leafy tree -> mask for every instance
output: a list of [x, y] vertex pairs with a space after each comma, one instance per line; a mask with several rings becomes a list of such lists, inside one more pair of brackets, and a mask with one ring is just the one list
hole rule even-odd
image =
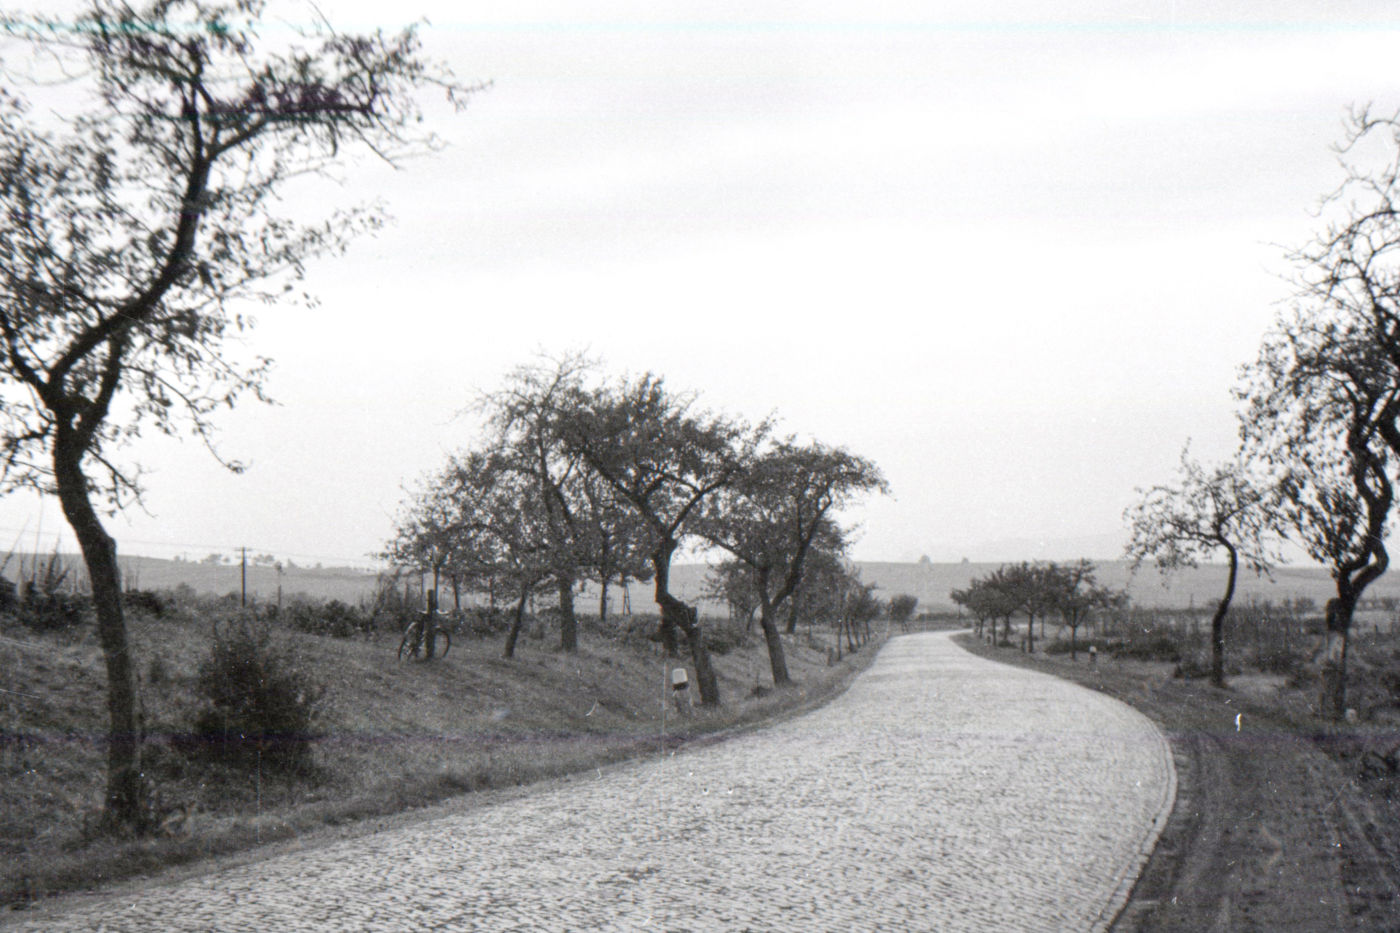
[[1025, 650], [1029, 653], [1034, 653], [1034, 623], [1037, 618], [1042, 619], [1054, 608], [1057, 590], [1056, 575], [1059, 569], [1053, 564], [1022, 562], [1016, 565], [1004, 566], [998, 570], [998, 586], [1006, 598], [1014, 604], [1017, 610], [1026, 613], [1028, 622]]
[[985, 624], [990, 621], [992, 625], [992, 640], [996, 641], [996, 621], [1001, 620], [1004, 624], [1003, 641], [1009, 640], [1011, 617], [1022, 608], [1019, 596], [1004, 566], [984, 577], [974, 578], [966, 589], [955, 589], [950, 592], [950, 597], [956, 603], [968, 609], [977, 621], [977, 633], [980, 638]]
[[213, 412], [247, 394], [261, 399], [266, 360], [240, 361], [229, 342], [252, 324], [240, 301], [286, 295], [311, 257], [341, 249], [354, 235], [378, 225], [378, 213], [360, 209], [305, 226], [276, 212], [293, 179], [328, 171], [356, 144], [391, 160], [432, 143], [419, 136], [415, 91], [433, 83], [453, 94], [466, 90], [422, 59], [414, 32], [346, 36], [321, 26], [280, 48], [257, 31], [266, 6], [258, 1], [156, 0], [140, 8], [112, 0], [92, 0], [77, 17], [3, 15], [0, 29], [36, 50], [36, 68], [49, 61], [89, 92], [35, 105], [13, 90], [0, 94], [0, 382], [6, 420], [3, 428], [4, 482], [56, 495], [81, 548], [91, 584], [108, 679], [109, 736], [105, 820], [134, 826], [143, 806], [135, 680], [121, 605], [116, 550], [98, 511], [118, 508], [140, 493], [140, 471], [116, 458], [122, 444], [149, 427], [172, 435], [188, 430], [210, 445]]
[[888, 614], [891, 620], [900, 625], [902, 630], [907, 630], [909, 621], [912, 617], [918, 602], [918, 598], [908, 594], [899, 594], [890, 599], [888, 605]]
[[[456, 569], [450, 569], [458, 559], [462, 542], [457, 504], [447, 493], [448, 473], [438, 472], [423, 479], [396, 521], [393, 537], [380, 556], [395, 566], [432, 575], [429, 611], [436, 608], [441, 576], [446, 570], [456, 578]], [[424, 643], [424, 660], [432, 660], [435, 656], [436, 640], [434, 627], [428, 626]]]
[[843, 616], [847, 624], [848, 645], [854, 650], [856, 643], [862, 644], [869, 639], [869, 624], [877, 618], [883, 610], [883, 602], [874, 594], [878, 587], [872, 583], [866, 583], [861, 580], [858, 572], [853, 569], [849, 573], [844, 604]]
[[955, 588], [950, 591], [949, 597], [955, 604], [967, 610], [973, 617], [975, 634], [979, 639], [983, 637], [986, 621], [997, 617], [990, 610], [988, 603], [983, 597], [983, 589], [977, 580], [972, 580], [966, 588], [959, 589]]
[[754, 615], [760, 606], [753, 569], [732, 557], [710, 566], [706, 579], [705, 597], [726, 603], [731, 621], [742, 620], [747, 630], [751, 630]]
[[583, 471], [576, 475], [576, 486], [582, 498], [581, 518], [586, 527], [590, 547], [587, 554], [589, 576], [599, 583], [599, 620], [604, 621], [608, 616], [610, 585], [615, 582], [625, 589], [629, 581], [647, 582], [653, 577], [647, 552], [647, 528], [638, 518], [635, 512], [617, 498], [610, 487], [591, 471]]
[[589, 539], [596, 525], [585, 521], [583, 512], [589, 503], [578, 487], [583, 467], [577, 452], [566, 447], [558, 435], [563, 420], [558, 416], [566, 398], [576, 398], [592, 365], [581, 356], [567, 355], [553, 362], [519, 367], [508, 376], [505, 388], [482, 399], [504, 467], [514, 471], [535, 487], [535, 498], [542, 507], [541, 544], [548, 554], [558, 597], [562, 650], [575, 654], [578, 649], [578, 629], [572, 593], [588, 561], [587, 553], [599, 544]]
[[570, 453], [578, 454], [646, 526], [656, 602], [660, 611], [662, 637], [669, 654], [675, 651], [677, 630], [684, 633], [689, 642], [702, 704], [709, 706], [720, 704], [718, 681], [709, 659], [696, 610], [671, 593], [669, 586], [671, 562], [707, 500], [736, 479], [746, 467], [766, 426], [754, 429], [740, 422], [696, 411], [693, 397], [668, 392], [661, 378], [650, 374], [614, 385], [578, 390], [560, 410], [559, 433]]
[[1048, 577], [1051, 588], [1051, 604], [1071, 633], [1071, 659], [1077, 659], [1077, 633], [1079, 628], [1088, 621], [1094, 610], [1115, 608], [1126, 604], [1126, 593], [1116, 592], [1098, 584], [1096, 578], [1097, 567], [1086, 558], [1069, 565], [1050, 564], [1051, 572]]
[[1267, 540], [1271, 525], [1266, 491], [1238, 459], [1209, 469], [1189, 458], [1189, 444], [1182, 452], [1177, 483], [1154, 486], [1145, 491], [1138, 489], [1141, 499], [1124, 512], [1131, 536], [1126, 552], [1136, 570], [1145, 559], [1154, 559], [1161, 573], [1197, 566], [1201, 558], [1223, 552], [1227, 561], [1227, 580], [1211, 622], [1211, 683], [1218, 687], [1224, 687], [1224, 622], [1235, 591], [1239, 567], [1242, 562], [1257, 573], [1266, 573], [1277, 559], [1268, 549]]
[[1400, 380], [1396, 367], [1364, 322], [1346, 311], [1325, 310], [1281, 319], [1265, 340], [1258, 360], [1246, 373], [1248, 380], [1238, 393], [1247, 406], [1240, 421], [1252, 456], [1274, 471], [1276, 493], [1272, 505], [1279, 529], [1299, 542], [1313, 559], [1328, 567], [1337, 593], [1326, 605], [1326, 646], [1322, 661], [1319, 708], [1324, 716], [1340, 719], [1346, 707], [1346, 659], [1352, 615], [1365, 589], [1387, 570], [1386, 526], [1394, 501], [1392, 444], [1400, 444], [1395, 421], [1400, 414]]
[[817, 444], [799, 445], [789, 439], [771, 446], [730, 484], [711, 498], [696, 527], [697, 533], [751, 569], [774, 685], [790, 684], [777, 613], [798, 588], [808, 554], [821, 537], [834, 538], [830, 514], [857, 493], [888, 490], [876, 465], [846, 451]]
[[810, 630], [816, 622], [840, 620], [844, 609], [843, 602], [848, 580], [847, 557], [848, 542], [840, 526], [830, 524], [823, 531], [811, 549], [804, 563], [804, 570], [796, 590], [789, 600], [789, 618], [784, 632], [790, 635], [795, 633], [799, 619], [807, 619]]

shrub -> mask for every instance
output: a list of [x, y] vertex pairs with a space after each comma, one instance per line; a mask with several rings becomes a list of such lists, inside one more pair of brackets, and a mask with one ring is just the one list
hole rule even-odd
[[1208, 659], [1188, 654], [1179, 661], [1173, 671], [1173, 677], [1187, 680], [1208, 678], [1211, 673], [1211, 663]]
[[1105, 650], [1117, 658], [1145, 661], [1162, 661], [1179, 662], [1182, 657], [1182, 650], [1178, 639], [1162, 632], [1145, 637], [1111, 641], [1104, 646]]
[[659, 622], [654, 615], [638, 614], [627, 617], [622, 627], [622, 639], [624, 643], [639, 646], [643, 646], [649, 643], [660, 643]]
[[145, 590], [128, 590], [122, 594], [123, 605], [128, 609], [139, 611], [156, 618], [163, 617], [165, 610], [165, 603], [161, 596], [153, 591]]
[[309, 767], [315, 724], [325, 687], [310, 680], [286, 647], [273, 643], [267, 626], [245, 618], [234, 619], [215, 629], [211, 653], [199, 667], [196, 688], [206, 705], [195, 716], [194, 731], [203, 752], [212, 759], [244, 766], [260, 766], [290, 773], [303, 772]]
[[362, 600], [359, 609], [371, 620], [369, 624], [376, 630], [388, 629], [399, 632], [421, 609], [418, 599], [409, 595], [404, 588], [405, 575], [396, 570], [392, 573], [381, 573], [377, 576], [375, 590], [372, 596]]
[[[1071, 640], [1067, 637], [1057, 637], [1046, 641], [1042, 644], [1041, 649], [1045, 654], [1050, 655], [1070, 654], [1072, 649]], [[1080, 653], [1086, 653], [1090, 642], [1081, 634], [1077, 639], [1073, 647]]]
[[304, 601], [292, 602], [276, 617], [291, 628], [309, 634], [341, 638], [346, 638], [369, 631], [372, 623], [369, 615], [362, 610], [334, 599], [321, 604]]
[[458, 628], [468, 634], [479, 637], [488, 637], [507, 632], [511, 623], [511, 614], [499, 609], [494, 610], [484, 607], [464, 610], [462, 618], [457, 624]]
[[1288, 648], [1276, 647], [1268, 650], [1261, 649], [1255, 660], [1257, 668], [1263, 673], [1287, 675], [1291, 675], [1304, 666], [1305, 658], [1301, 652]]
[[18, 620], [25, 626], [36, 631], [63, 631], [77, 627], [83, 620], [83, 613], [91, 601], [85, 596], [63, 592], [42, 592], [30, 581], [24, 585], [24, 595], [16, 610]]
[[742, 624], [737, 621], [708, 619], [704, 621], [701, 628], [706, 647], [711, 654], [723, 655], [737, 648], [745, 646], [748, 641], [748, 633]]

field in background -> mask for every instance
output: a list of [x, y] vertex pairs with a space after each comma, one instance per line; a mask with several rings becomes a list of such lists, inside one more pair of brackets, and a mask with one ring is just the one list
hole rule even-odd
[[[1226, 574], [1224, 565], [1208, 565], [1163, 577], [1151, 566], [1144, 566], [1135, 577], [1126, 561], [1095, 561], [1100, 583], [1129, 591], [1135, 605], [1148, 608], [1202, 608], [1214, 605], [1223, 590]], [[878, 596], [884, 599], [906, 592], [919, 598], [919, 612], [957, 611], [948, 593], [996, 570], [1000, 563], [925, 563], [857, 562], [863, 579], [876, 584]], [[337, 599], [353, 606], [373, 596], [377, 581], [376, 572], [352, 568], [288, 567], [281, 573], [269, 566], [249, 564], [246, 572], [249, 597], [263, 602], [276, 599], [280, 584], [284, 600], [300, 595], [317, 600]], [[240, 568], [238, 564], [214, 564], [141, 557], [120, 558], [127, 588], [161, 590], [187, 585], [200, 594], [217, 596], [240, 593]], [[1312, 599], [1320, 608], [1333, 591], [1327, 572], [1315, 567], [1288, 566], [1275, 571], [1272, 579], [1241, 573], [1236, 596], [1236, 605], [1268, 601], [1276, 604], [1300, 598]], [[702, 564], [684, 564], [673, 567], [672, 590], [684, 600], [701, 604], [702, 614], [724, 615], [723, 605], [701, 599], [708, 567]], [[1366, 599], [1400, 598], [1400, 575], [1389, 574], [1368, 588]], [[632, 583], [629, 597], [635, 613], [653, 612], [651, 585]], [[578, 600], [580, 612], [597, 612], [598, 587], [589, 586]], [[619, 612], [623, 604], [619, 590], [610, 588], [610, 612]], [[5, 571], [13, 578], [20, 560], [18, 556]], [[66, 558], [78, 573], [82, 565], [74, 556]], [[444, 591], [444, 605], [451, 597]]]

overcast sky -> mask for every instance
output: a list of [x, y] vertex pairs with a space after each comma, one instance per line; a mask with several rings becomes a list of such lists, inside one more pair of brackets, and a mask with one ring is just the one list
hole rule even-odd
[[[1331, 148], [1351, 104], [1400, 108], [1400, 19], [1391, 3], [1025, 2], [464, 3], [411, 0], [393, 6], [322, 0], [337, 27], [398, 26], [425, 16], [424, 45], [464, 79], [492, 81], [463, 114], [430, 110], [447, 149], [394, 170], [357, 160], [334, 195], [349, 202], [381, 197], [397, 222], [343, 256], [316, 261], [307, 278], [319, 308], [263, 308], [250, 346], [278, 362], [268, 388], [280, 406], [245, 405], [220, 417], [222, 452], [252, 463], [244, 476], [227, 475], [198, 443], [153, 442], [137, 451], [151, 470], [147, 508], [111, 522], [124, 553], [197, 556], [243, 546], [304, 562], [361, 563], [387, 539], [405, 485], [475, 438], [473, 423], [454, 414], [534, 354], [587, 350], [616, 374], [655, 371], [711, 408], [755, 419], [776, 411], [785, 430], [860, 452], [882, 466], [895, 492], [848, 514], [862, 528], [854, 554], [864, 560], [1117, 556], [1134, 488], [1170, 479], [1186, 438], [1203, 459], [1227, 455], [1235, 443], [1231, 386], [1288, 291], [1283, 251], [1311, 235], [1317, 200], [1341, 180]], [[15, 498], [0, 504], [0, 530], [53, 540], [63, 524], [56, 505]]]

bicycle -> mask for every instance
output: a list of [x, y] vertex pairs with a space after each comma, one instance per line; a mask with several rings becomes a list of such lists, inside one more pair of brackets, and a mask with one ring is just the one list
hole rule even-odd
[[[425, 620], [429, 618], [426, 612], [410, 623], [405, 630], [398, 648], [397, 656], [400, 661], [418, 658], [424, 647]], [[450, 649], [451, 641], [451, 631], [449, 627], [439, 623], [435, 617], [431, 621], [435, 645], [435, 654], [440, 657], [445, 657]]]

